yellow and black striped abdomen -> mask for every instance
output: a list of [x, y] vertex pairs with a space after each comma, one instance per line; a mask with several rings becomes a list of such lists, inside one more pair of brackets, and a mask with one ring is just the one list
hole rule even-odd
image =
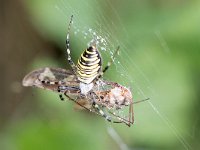
[[101, 57], [99, 52], [95, 46], [92, 46], [88, 48], [81, 54], [81, 56], [78, 61], [77, 66], [77, 72], [78, 80], [84, 83], [88, 84], [92, 82], [99, 74], [100, 70], [101, 72], [102, 62]]

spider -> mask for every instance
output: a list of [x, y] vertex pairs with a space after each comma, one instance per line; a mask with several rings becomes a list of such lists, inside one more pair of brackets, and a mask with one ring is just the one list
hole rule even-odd
[[118, 51], [119, 51], [119, 45], [117, 48], [113, 56], [113, 59], [112, 59], [107, 63], [106, 67], [105, 67], [102, 72], [102, 59], [100, 54], [96, 46], [96, 42], [95, 41], [86, 49], [83, 52], [78, 60], [78, 62], [76, 66], [71, 57], [70, 42], [69, 35], [70, 37], [70, 32], [73, 16], [72, 14], [68, 28], [66, 39], [66, 44], [67, 58], [68, 62], [70, 65], [74, 74], [80, 82], [80, 85], [81, 93], [85, 95], [91, 90], [98, 79], [102, 77], [102, 75], [106, 72], [113, 62], [113, 60]]
[[[113, 59], [111, 59], [103, 70], [102, 69], [102, 59], [100, 54], [96, 46], [96, 43], [94, 42], [85, 50], [83, 52], [78, 60], [78, 62], [76, 66], [71, 57], [70, 44], [70, 32], [73, 16], [72, 14], [68, 28], [66, 39], [66, 43], [67, 59], [69, 63], [71, 66], [72, 70], [78, 81], [80, 81], [79, 88], [80, 86], [81, 95], [82, 95], [91, 101], [93, 108], [95, 108], [106, 120], [111, 121], [110, 117], [105, 114], [100, 108], [95, 99], [96, 95], [96, 94], [93, 89], [94, 85], [98, 84], [97, 83], [97, 82], [108, 69], [111, 65], [113, 61]], [[66, 86], [59, 86], [59, 91], [64, 90]], [[113, 58], [114, 58], [117, 53], [119, 49], [119, 45], [115, 52]], [[62, 96], [60, 94], [60, 96], [62, 100]]]
[[[114, 53], [113, 58], [109, 61], [104, 69], [102, 69], [102, 59], [95, 42], [91, 43], [91, 45], [85, 50], [83, 52], [78, 60], [77, 66], [73, 61], [71, 57], [70, 42], [69, 35], [70, 37], [70, 30], [72, 22], [73, 16], [72, 14], [69, 24], [66, 39], [67, 62], [71, 65], [72, 71], [59, 68], [50, 68], [48, 67], [35, 70], [25, 76], [22, 84], [25, 86], [33, 86], [41, 88], [46, 89], [60, 93], [59, 96], [61, 100], [65, 100], [62, 95], [63, 94], [78, 105], [92, 112], [105, 118], [108, 122], [120, 123], [122, 122], [129, 126], [134, 123], [133, 107], [132, 96], [131, 91], [127, 88], [117, 83], [101, 79], [103, 75], [109, 68], [113, 62], [114, 59], [119, 50], [119, 45]], [[128, 120], [115, 113], [117, 110], [121, 110], [125, 106], [129, 106], [129, 115]]]

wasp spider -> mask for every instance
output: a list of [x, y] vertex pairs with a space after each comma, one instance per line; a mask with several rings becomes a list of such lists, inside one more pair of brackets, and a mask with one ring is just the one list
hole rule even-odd
[[[97, 82], [98, 79], [102, 76], [104, 72], [106, 72], [110, 65], [112, 64], [113, 60], [109, 61], [106, 67], [102, 70], [102, 59], [100, 54], [96, 46], [96, 44], [95, 42], [91, 45], [85, 50], [83, 52], [78, 60], [78, 62], [76, 66], [71, 57], [70, 44], [70, 40], [69, 38], [71, 25], [72, 23], [73, 16], [72, 14], [71, 19], [68, 28], [68, 30], [66, 40], [67, 59], [71, 67], [74, 74], [80, 83], [79, 88], [80, 86], [81, 94], [88, 98], [90, 98], [92, 104], [97, 111], [99, 111], [99, 113], [109, 121], [111, 121], [109, 117], [100, 109], [94, 98], [95, 96], [93, 95], [94, 93], [92, 89]], [[119, 49], [119, 47], [118, 47], [115, 52], [113, 57], [116, 55]], [[65, 88], [61, 86], [60, 88], [64, 89]]]
[[[90, 45], [86, 50], [84, 50], [79, 59], [76, 66], [71, 57], [70, 45], [70, 41], [69, 37], [73, 16], [71, 18], [68, 28], [66, 39], [66, 43], [67, 59], [70, 65], [71, 65], [72, 71], [67, 70], [59, 68], [42, 68], [34, 71], [26, 75], [23, 80], [23, 86], [33, 86], [57, 92], [59, 92], [61, 100], [63, 100], [62, 94], [63, 94], [80, 106], [103, 117], [107, 120], [111, 122], [123, 122], [129, 126], [133, 123], [133, 108], [132, 95], [130, 90], [123, 86], [117, 83], [103, 80], [99, 80], [102, 76], [108, 69], [113, 62], [113, 60], [119, 49], [119, 46], [116, 50], [113, 56], [113, 59], [110, 60], [104, 69], [102, 69], [102, 59], [95, 42]], [[116, 114], [114, 110], [119, 110], [123, 108], [123, 106], [129, 106], [129, 119], [124, 118]], [[117, 119], [118, 121], [114, 121], [113, 117]], [[111, 114], [111, 116], [107, 114]]]
[[[91, 90], [97, 80], [102, 76], [104, 72], [106, 72], [108, 68], [109, 68], [113, 61], [113, 59], [112, 58], [108, 63], [106, 67], [102, 70], [102, 59], [100, 54], [96, 46], [96, 43], [94, 42], [86, 49], [83, 52], [78, 60], [78, 62], [76, 66], [71, 57], [70, 44], [70, 38], [69, 40], [71, 24], [72, 24], [73, 15], [72, 14], [71, 19], [68, 28], [68, 30], [66, 38], [66, 43], [67, 59], [71, 67], [74, 74], [80, 82], [80, 85], [81, 93], [85, 95]], [[118, 47], [115, 52], [113, 56], [113, 58], [114, 58], [117, 53], [119, 49], [119, 47]]]

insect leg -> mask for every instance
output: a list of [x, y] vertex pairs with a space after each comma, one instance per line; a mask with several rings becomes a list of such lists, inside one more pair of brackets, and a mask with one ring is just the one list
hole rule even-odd
[[146, 98], [146, 99], [135, 101], [132, 103], [135, 104], [149, 100], [151, 98]]
[[134, 115], [133, 108], [133, 104], [132, 102], [129, 106], [129, 123], [132, 124], [134, 123]]

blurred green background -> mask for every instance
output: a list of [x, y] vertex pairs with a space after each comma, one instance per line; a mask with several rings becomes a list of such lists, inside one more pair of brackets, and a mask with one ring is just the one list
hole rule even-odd
[[[0, 46], [1, 50], [0, 63], [1, 70], [0, 133], [0, 150], [35, 150], [46, 149], [50, 150], [63, 149], [103, 149], [164, 150], [185, 150], [189, 149], [196, 150], [200, 148], [199, 138], [200, 134], [200, 41], [200, 1], [172, 0], [167, 1], [161, 0], [103, 0], [99, 1], [89, 0], [30, 0], [26, 1], [18, 0], [2, 0], [0, 4], [1, 14], [0, 30], [1, 34]], [[91, 39], [92, 35], [87, 32], [89, 28], [99, 35], [107, 38], [106, 51], [101, 51], [105, 65], [115, 48], [120, 44], [120, 53], [112, 67], [105, 75], [104, 79], [115, 81], [132, 89], [134, 101], [149, 97], [150, 101], [134, 105], [135, 123], [130, 129], [123, 124], [110, 124], [100, 117], [86, 112], [73, 110], [73, 103], [69, 101], [65, 102], [60, 101], [57, 94], [39, 89], [21, 87], [21, 82], [23, 78], [29, 71], [46, 66], [70, 68], [66, 60], [65, 43], [66, 33], [69, 20], [72, 13], [74, 17], [70, 40], [73, 60], [76, 61]], [[113, 133], [117, 132], [118, 136]]]

